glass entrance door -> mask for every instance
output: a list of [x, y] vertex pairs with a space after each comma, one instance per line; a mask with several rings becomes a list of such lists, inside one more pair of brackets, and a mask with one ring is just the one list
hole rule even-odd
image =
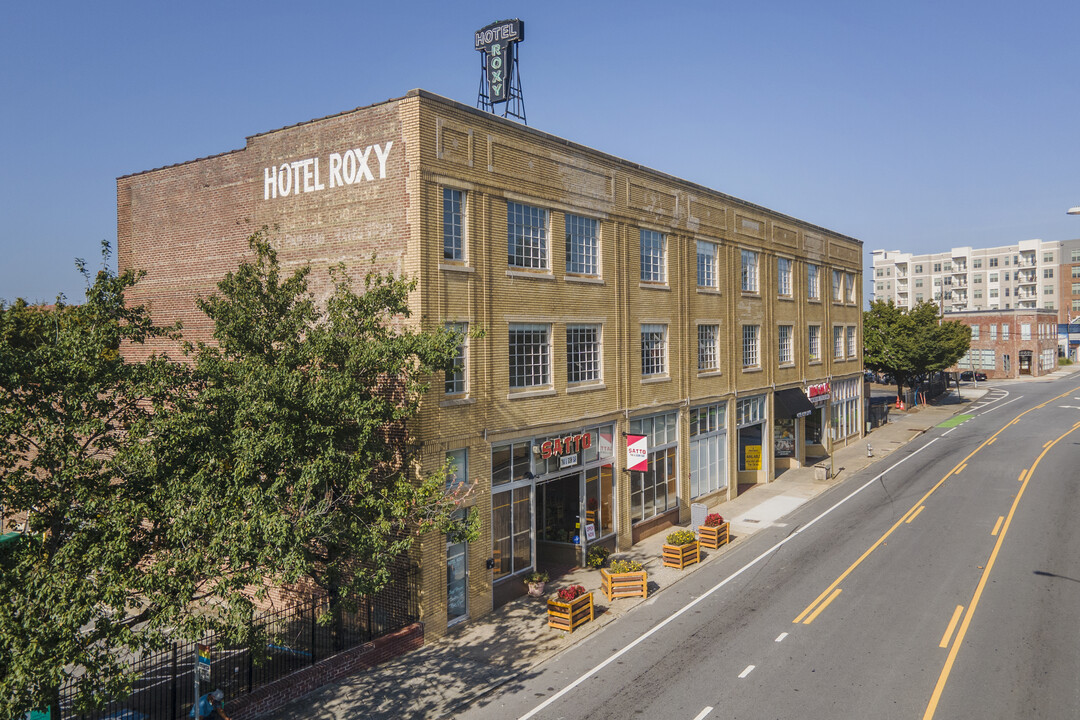
[[[447, 619], [448, 625], [467, 617], [467, 587], [468, 583], [467, 542], [461, 542], [453, 543], [448, 540], [447, 547]], [[463, 514], [468, 511], [461, 510], [457, 512]]]
[[578, 565], [584, 530], [581, 521], [581, 495], [582, 473], [575, 472], [552, 479], [537, 486], [538, 514], [538, 559], [541, 566], [546, 564], [569, 567]]

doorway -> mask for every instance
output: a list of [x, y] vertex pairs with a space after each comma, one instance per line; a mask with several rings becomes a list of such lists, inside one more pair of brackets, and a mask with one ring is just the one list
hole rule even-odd
[[537, 485], [538, 518], [537, 551], [540, 567], [574, 567], [580, 563], [580, 550], [582, 542], [581, 503], [582, 473], [576, 472], [557, 477]]
[[[447, 548], [447, 623], [452, 624], [462, 620], [468, 616], [468, 609], [467, 590], [468, 584], [468, 566], [467, 557], [468, 545], [467, 541], [451, 542], [448, 537]], [[455, 512], [456, 519], [464, 520], [467, 510], [459, 510]]]
[[1018, 352], [1019, 370], [1019, 375], [1032, 375], [1032, 364], [1033, 352], [1029, 350], [1022, 350]]

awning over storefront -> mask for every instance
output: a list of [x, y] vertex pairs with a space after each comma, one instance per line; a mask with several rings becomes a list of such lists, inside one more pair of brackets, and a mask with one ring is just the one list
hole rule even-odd
[[815, 408], [801, 389], [795, 388], [777, 391], [774, 395], [774, 404], [777, 419], [782, 419], [804, 417], [811, 414]]

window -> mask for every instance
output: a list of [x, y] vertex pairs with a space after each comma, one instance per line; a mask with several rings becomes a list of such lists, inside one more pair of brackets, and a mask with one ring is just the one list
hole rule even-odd
[[978, 269], [982, 267], [982, 259], [978, 258], [972, 260], [972, 266], [974, 269]]
[[1043, 275], [1044, 279], [1049, 279], [1054, 277], [1054, 272], [1053, 268], [1044, 268]]
[[778, 295], [784, 297], [790, 297], [792, 294], [792, 260], [787, 258], [777, 258], [778, 282]]
[[666, 238], [663, 234], [652, 230], [640, 229], [640, 238], [641, 272], [640, 277], [641, 281], [661, 283], [665, 282], [665, 242]]
[[820, 266], [813, 264], [807, 264], [807, 297], [811, 300], [816, 300], [820, 298], [820, 288], [819, 284]]
[[444, 247], [444, 260], [464, 261], [464, 219], [465, 196], [464, 191], [448, 188], [443, 188], [443, 225]]
[[938, 263], [934, 263], [933, 266], [933, 273], [937, 273], [941, 272], [942, 268], [942, 266], [940, 262]]
[[760, 363], [759, 343], [760, 329], [760, 325], [742, 325], [742, 331], [743, 341], [742, 345], [743, 367], [748, 368], [758, 367]]
[[1080, 299], [1074, 299], [1071, 301], [1072, 309], [1075, 311], [1080, 310]]
[[971, 340], [980, 340], [980, 325], [971, 325]]
[[467, 393], [467, 355], [468, 327], [467, 323], [448, 323], [447, 329], [462, 336], [455, 353], [453, 369], [445, 373], [445, 395], [462, 395]]
[[989, 273], [988, 280], [991, 283], [995, 283], [999, 282], [999, 274], [997, 273]]
[[915, 295], [915, 299], [916, 303], [922, 302], [924, 298], [923, 294], [921, 293], [916, 293]]
[[880, 278], [885, 276], [884, 269], [880, 268], [879, 267], [876, 271], [876, 277]]
[[1021, 323], [1021, 340], [1032, 340], [1031, 329], [1031, 323]]
[[715, 371], [719, 369], [718, 348], [719, 325], [698, 325], [698, 372]]
[[923, 287], [924, 283], [923, 279], [918, 277], [915, 281], [915, 287]]
[[725, 403], [689, 409], [690, 460], [690, 495], [694, 498], [719, 490], [726, 485], [726, 452]]
[[[525, 485], [501, 492], [492, 492], [492, 547], [495, 564], [493, 578], [499, 580], [532, 567], [532, 485]], [[500, 448], [493, 448], [493, 457], [500, 452]]]
[[508, 264], [512, 267], [539, 269], [548, 269], [548, 214], [546, 210], [511, 202], [507, 202], [507, 211]]
[[595, 276], [599, 275], [598, 254], [598, 220], [576, 216], [567, 214], [565, 218], [566, 224], [566, 272], [578, 274]]
[[1001, 327], [1001, 336], [1003, 340], [1008, 340], [1010, 333], [1010, 324], [1003, 323]]
[[450, 469], [446, 476], [446, 485], [447, 489], [452, 489], [468, 483], [467, 449], [463, 449], [451, 450], [446, 453], [446, 460], [450, 465]]
[[952, 266], [951, 262], [946, 261], [943, 265], [943, 268], [945, 272], [949, 272], [952, 270]]
[[1010, 279], [1010, 274], [1007, 270], [1003, 275], [1003, 281], [1007, 283]]
[[915, 267], [914, 272], [917, 274], [923, 273], [923, 265], [919, 264], [918, 263]]
[[741, 291], [757, 293], [759, 288], [758, 275], [758, 253], [753, 251], [745, 250], [741, 250]]
[[589, 324], [591, 325], [567, 325], [567, 383], [598, 382], [601, 378], [601, 325]]
[[837, 302], [842, 301], [843, 283], [843, 276], [841, 272], [837, 270], [832, 270], [832, 299]]
[[1054, 293], [1054, 286], [1052, 285], [1045, 285], [1044, 288], [1044, 295], [1053, 295]]
[[839, 326], [833, 326], [834, 359], [844, 359], [843, 328]]
[[855, 303], [855, 273], [845, 273], [845, 285], [847, 292], [847, 303]]
[[549, 340], [550, 326], [545, 324], [510, 324], [509, 329], [509, 375], [511, 388], [525, 388], [546, 386], [550, 384], [550, 349]]
[[998, 328], [997, 324], [989, 324], [989, 337], [992, 342], [997, 339], [998, 332]]
[[1071, 250], [1071, 262], [1075, 263], [1080, 261], [1080, 250]]
[[779, 364], [784, 365], [793, 364], [793, 348], [792, 344], [793, 330], [793, 325], [780, 325], [778, 328], [778, 352]]
[[710, 288], [714, 289], [718, 288], [718, 275], [717, 262], [718, 252], [716, 243], [702, 241], [697, 241], [697, 283], [699, 287]]
[[641, 329], [641, 355], [642, 377], [660, 375], [666, 373], [666, 325], [654, 324], [642, 324]]
[[983, 278], [982, 274], [974, 274], [972, 278], [972, 282], [978, 284], [978, 283], [982, 283], [983, 279]]
[[1045, 252], [1043, 256], [1043, 263], [1054, 263], [1054, 256], [1052, 252]]
[[998, 267], [998, 258], [989, 258], [988, 261], [988, 267]]
[[983, 296], [983, 291], [980, 289], [974, 289], [972, 294], [974, 299], [981, 299]]
[[847, 339], [847, 356], [850, 358], [857, 358], [856, 333], [857, 327], [849, 326], [846, 331]]
[[993, 288], [989, 289], [989, 297], [991, 298], [995, 298], [999, 297], [999, 290], [996, 288]]
[[1076, 278], [1080, 278], [1080, 265], [1076, 266], [1071, 266], [1071, 277], [1075, 279]]
[[630, 472], [630, 519], [635, 522], [649, 519], [677, 507], [677, 413], [672, 413], [630, 420], [628, 433], [648, 436], [648, 469], [644, 472]]
[[1080, 294], [1080, 283], [1071, 283], [1071, 294], [1075, 295]]
[[808, 351], [810, 362], [821, 361], [820, 336], [820, 326], [814, 325], [808, 326]]
[[879, 293], [880, 292], [884, 291], [884, 283], [880, 282], [876, 284], [876, 289]]

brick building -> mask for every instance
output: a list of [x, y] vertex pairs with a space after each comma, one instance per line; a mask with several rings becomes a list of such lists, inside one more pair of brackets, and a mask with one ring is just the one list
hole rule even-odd
[[[689, 520], [691, 502], [715, 503], [733, 497], [748, 484], [770, 482], [780, 470], [825, 456], [833, 445], [862, 435], [861, 242], [849, 237], [416, 89], [404, 97], [247, 138], [243, 149], [118, 179], [119, 265], [148, 271], [131, 300], [149, 302], [159, 322], [182, 320], [189, 335], [209, 340], [209, 327], [193, 304], [248, 253], [246, 237], [266, 225], [283, 264], [313, 263], [312, 288], [320, 299], [330, 290], [323, 268], [340, 262], [362, 275], [375, 252], [380, 266], [417, 278], [413, 322], [487, 331], [459, 348], [464, 371], [437, 379], [412, 430], [427, 469], [454, 458], [461, 475], [479, 483], [473, 501], [484, 523], [480, 541], [456, 546], [431, 533], [415, 549], [421, 576], [419, 604], [427, 635], [439, 636], [449, 624], [481, 615], [524, 589], [519, 577], [527, 571], [579, 564], [592, 543], [623, 550], [644, 537]], [[626, 434], [648, 438], [648, 470], [627, 471]]]
[[949, 314], [948, 319], [963, 322], [971, 327], [971, 346], [969, 351], [957, 364], [954, 369], [961, 372], [968, 370], [985, 372], [988, 379], [1008, 379], [1023, 376], [1041, 376], [1057, 370], [1057, 312], [1046, 309], [1012, 309], [961, 312]]

